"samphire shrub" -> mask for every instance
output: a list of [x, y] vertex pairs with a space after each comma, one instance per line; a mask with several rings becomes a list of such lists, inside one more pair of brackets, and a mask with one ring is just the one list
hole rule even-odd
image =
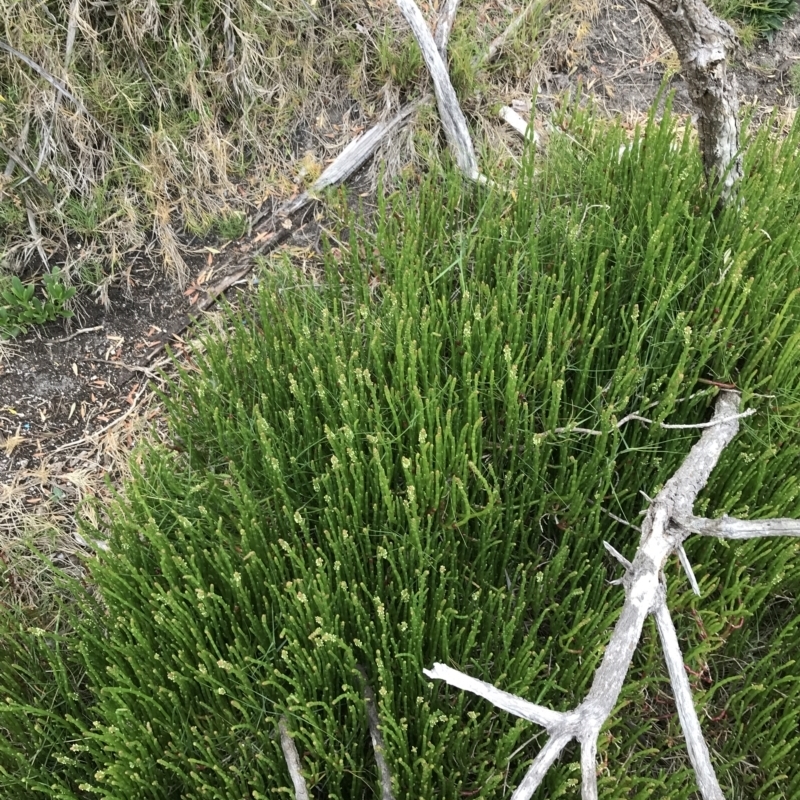
[[[652, 121], [627, 149], [623, 132], [573, 110], [542, 161], [530, 153], [518, 180], [506, 192], [467, 187], [454, 175], [432, 176], [381, 201], [371, 234], [350, 218], [341, 251], [328, 253], [325, 279], [313, 283], [287, 268], [270, 278], [251, 310], [231, 316], [228, 337], [211, 336], [167, 393], [173, 439], [139, 452], [137, 474], [100, 528], [83, 533], [108, 538], [112, 549], [90, 562], [96, 601], [71, 588], [70, 632], [37, 628], [6, 610], [0, 677], [0, 785], [4, 797], [91, 798], [267, 798], [294, 795], [275, 731], [279, 715], [287, 716], [313, 796], [342, 799], [380, 796], [357, 666], [362, 666], [376, 694], [397, 798], [505, 797], [544, 740], [540, 729], [496, 711], [479, 699], [426, 681], [420, 670], [439, 660], [559, 710], [572, 707], [584, 697], [624, 598], [602, 539], [631, 556], [639, 535], [604, 512], [636, 523], [638, 513], [681, 462], [698, 433], [615, 421], [634, 411], [654, 420], [689, 424], [707, 420], [718, 382], [735, 383], [757, 415], [744, 421], [696, 505], [697, 513], [800, 516], [798, 228], [800, 127], [776, 144], [765, 131], [749, 148], [742, 208], [714, 218], [691, 137], [676, 138], [674, 120]], [[669, 595], [714, 763], [729, 797], [778, 798], [800, 795], [797, 764], [800, 705], [797, 544], [779, 540], [735, 544], [691, 539], [688, 548], [704, 596], [695, 599], [677, 565], [669, 569]], [[653, 629], [648, 630], [599, 751], [602, 798], [695, 798], [696, 791]], [[566, 759], [549, 772], [542, 797], [575, 797], [580, 790], [577, 766]]]

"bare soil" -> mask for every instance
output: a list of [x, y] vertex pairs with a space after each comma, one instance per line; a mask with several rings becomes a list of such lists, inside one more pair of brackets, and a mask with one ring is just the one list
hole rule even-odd
[[[610, 115], [619, 115], [636, 120], [647, 114], [666, 76], [669, 89], [675, 92], [674, 108], [676, 112], [689, 114], [693, 111], [674, 48], [653, 15], [638, 0], [613, 0], [601, 7], [590, 32], [582, 41], [581, 48], [552, 72], [552, 84], [557, 91], [562, 91], [580, 81]], [[738, 81], [742, 106], [753, 106], [759, 120], [775, 108], [793, 114], [797, 107], [799, 97], [793, 92], [790, 80], [791, 67], [800, 61], [800, 14], [796, 13], [772, 39], [760, 39], [751, 51], [740, 50], [732, 66]]]
[[[55, 564], [80, 573], [79, 553], [87, 547], [76, 533], [75, 513], [84, 497], [109, 495], [108, 482], [119, 485], [132, 450], [143, 435], [163, 435], [163, 416], [154, 389], [160, 384], [159, 371], [172, 363], [162, 350], [152, 359], [153, 348], [167, 340], [178, 359], [189, 358], [182, 322], [213, 273], [220, 245], [185, 247], [190, 271], [190, 287], [182, 291], [165, 279], [153, 278], [164, 273], [142, 257], [132, 258], [128, 281], [110, 291], [108, 308], [88, 297], [82, 298], [71, 324], [53, 323], [4, 347], [0, 361], [0, 563], [0, 599], [35, 604], [37, 600], [35, 575], [25, 575], [25, 562], [18, 554], [33, 545], [46, 552]], [[621, 115], [631, 124], [644, 119], [665, 77], [676, 93], [675, 110], [690, 115], [692, 110], [673, 49], [651, 14], [634, 0], [613, 0], [601, 3], [592, 28], [559, 50], [546, 67], [536, 111], [543, 115], [580, 82], [610, 115]], [[750, 53], [741, 53], [735, 63], [743, 103], [752, 105], [762, 118], [776, 106], [792, 117], [798, 104], [789, 82], [791, 67], [800, 60], [800, 16], [796, 15], [771, 41], [761, 41]], [[319, 235], [312, 220], [309, 229], [296, 231], [286, 247], [305, 248]], [[512, 92], [502, 101], [524, 100], [524, 92]], [[331, 155], [321, 150], [317, 155], [320, 164]], [[247, 240], [233, 245], [247, 250]]]

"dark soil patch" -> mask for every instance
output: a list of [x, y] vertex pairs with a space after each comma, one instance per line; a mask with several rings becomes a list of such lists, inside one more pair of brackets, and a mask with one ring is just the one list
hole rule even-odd
[[[246, 273], [252, 266], [261, 241], [285, 242], [290, 250], [307, 250], [318, 242], [320, 230], [308, 208], [270, 234], [274, 226], [268, 207], [263, 214], [266, 223], [248, 239], [197, 249], [186, 259], [191, 272], [189, 286], [182, 292], [165, 278], [154, 279], [153, 265], [139, 258], [127, 273], [127, 286], [110, 289], [108, 308], [83, 297], [75, 318], [68, 323], [52, 323], [10, 345], [10, 355], [0, 369], [0, 529], [3, 525], [2, 502], [17, 501], [24, 509], [56, 500], [66, 508], [80, 498], [82, 481], [101, 480], [104, 472], [112, 478], [121, 458], [127, 458], [137, 438], [132, 422], [139, 422], [153, 394], [153, 383], [173, 364], [170, 352], [184, 362], [191, 359], [185, 337], [192, 336], [191, 321], [197, 309], [213, 306], [210, 296], [233, 268]], [[245, 274], [233, 284], [247, 287], [252, 281]]]
[[[14, 341], [9, 347], [9, 358], [0, 365], [0, 433], [8, 444], [5, 452], [0, 451], [0, 483], [8, 483], [23, 470], [32, 471], [44, 457], [64, 453], [63, 469], [75, 468], [72, 451], [81, 449], [83, 443], [105, 429], [109, 430], [130, 411], [154, 373], [144, 365], [144, 358], [152, 344], [189, 305], [189, 298], [164, 279], [153, 280], [154, 270], [151, 264], [139, 260], [127, 287], [109, 289], [110, 306], [106, 308], [89, 298], [81, 298], [77, 315], [69, 323], [52, 323]], [[56, 497], [70, 492], [70, 484], [60, 485], [57, 474], [51, 474]], [[196, 256], [188, 261], [193, 279], [200, 273], [204, 259]], [[31, 495], [25, 501], [34, 505], [37, 498]]]

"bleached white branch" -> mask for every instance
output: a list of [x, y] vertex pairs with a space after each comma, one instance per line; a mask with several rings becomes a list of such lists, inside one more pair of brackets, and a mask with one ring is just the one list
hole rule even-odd
[[369, 728], [376, 761], [380, 777], [381, 789], [381, 800], [394, 800], [391, 785], [391, 774], [385, 756], [385, 745], [381, 731], [375, 695], [367, 680], [366, 672], [362, 668], [357, 667], [364, 680], [364, 696]]
[[638, 526], [613, 513], [602, 507], [599, 509], [609, 517], [619, 523], [632, 528], [640, 532], [641, 532], [641, 528]]
[[585, 800], [597, 800], [598, 796], [597, 787], [597, 772], [596, 768], [597, 748], [597, 740], [592, 738], [582, 743], [581, 752], [582, 796]]
[[720, 538], [737, 539], [745, 539], [783, 536], [800, 537], [800, 520], [782, 518], [755, 520], [745, 520], [726, 516], [716, 519], [709, 519], [693, 516], [675, 517], [673, 524], [687, 533], [692, 533]]
[[525, 121], [523, 117], [513, 109], [507, 106], [502, 106], [499, 111], [499, 116], [520, 135], [523, 139], [532, 138], [533, 142], [537, 145], [539, 144], [539, 137], [532, 124]]
[[562, 713], [532, 703], [520, 697], [498, 689], [490, 684], [480, 680], [440, 663], [434, 663], [432, 670], [423, 669], [423, 673], [429, 678], [444, 680], [447, 684], [483, 697], [497, 707], [519, 717], [536, 723], [549, 730], [564, 718]]
[[445, 0], [437, 21], [434, 39], [436, 47], [443, 61], [446, 62], [447, 58], [447, 48], [450, 35], [459, 3], [459, 0]]
[[676, 631], [666, 603], [666, 590], [665, 585], [654, 610], [654, 616], [664, 652], [665, 660], [673, 689], [678, 714], [686, 741], [688, 753], [695, 772], [702, 797], [706, 800], [725, 800], [722, 791], [717, 781], [706, 743], [704, 739], [692, 698], [691, 689], [686, 672]]
[[279, 721], [279, 731], [282, 748], [287, 765], [294, 788], [296, 800], [310, 800], [305, 781], [302, 775], [299, 756], [297, 749], [289, 732], [286, 718], [282, 716]]
[[[702, 424], [703, 432], [681, 465], [650, 504], [642, 524], [640, 541], [634, 560], [630, 562], [608, 543], [603, 544], [627, 570], [622, 582], [627, 594], [621, 613], [585, 700], [571, 712], [557, 712], [531, 703], [441, 664], [424, 671], [426, 675], [485, 698], [497, 707], [541, 725], [550, 736], [512, 796], [512, 800], [528, 800], [539, 786], [546, 772], [570, 740], [576, 739], [581, 743], [582, 800], [597, 800], [596, 757], [598, 735], [616, 704], [647, 616], [654, 613], [662, 642], [689, 753], [703, 800], [724, 800], [696, 714], [673, 623], [666, 605], [666, 585], [663, 569], [669, 557], [678, 552], [695, 591], [699, 588], [681, 544], [691, 528], [710, 530], [715, 522], [692, 516], [692, 507], [699, 492], [705, 485], [724, 449], [737, 433], [740, 419], [750, 413], [738, 413], [740, 394], [723, 390], [718, 397], [712, 421]], [[796, 522], [792, 532], [800, 528]]]
[[706, 423], [688, 424], [676, 424], [660, 423], [660, 427], [664, 429], [679, 430], [702, 429], [708, 428], [716, 425], [720, 425], [730, 421], [745, 418], [751, 416], [757, 412], [752, 408], [743, 412], [735, 414], [723, 419], [715, 420]]
[[448, 74], [447, 69], [421, 12], [413, 0], [396, 0], [398, 7], [408, 23], [419, 46], [433, 83], [441, 122], [447, 139], [458, 167], [469, 179], [477, 181], [486, 181], [480, 174], [468, 126]]
[[551, 736], [534, 761], [519, 785], [512, 795], [511, 800], [529, 800], [540, 784], [549, 769], [572, 738], [571, 734], [570, 735]]
[[328, 187], [337, 185], [345, 180], [366, 162], [374, 153], [382, 142], [395, 132], [416, 110], [427, 98], [424, 98], [406, 105], [391, 120], [376, 123], [373, 127], [351, 141], [308, 189], [310, 194], [320, 192]]

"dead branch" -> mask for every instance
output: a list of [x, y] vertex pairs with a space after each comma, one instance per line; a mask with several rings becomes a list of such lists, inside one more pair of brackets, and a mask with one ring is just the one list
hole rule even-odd
[[289, 732], [286, 717], [282, 716], [279, 721], [279, 731], [282, 749], [292, 781], [294, 787], [296, 800], [310, 800], [305, 782], [301, 770], [299, 755], [293, 740]]
[[77, 447], [92, 440], [98, 441], [99, 437], [111, 429], [117, 426], [131, 415], [136, 409], [139, 400], [148, 388], [149, 384], [144, 383], [139, 390], [131, 402], [130, 408], [110, 423], [88, 435], [76, 440], [61, 445], [50, 452], [51, 455]]
[[679, 529], [684, 537], [691, 533], [712, 537], [743, 540], [744, 539], [786, 536], [796, 537], [800, 536], [800, 520], [780, 518], [757, 520], [744, 520], [726, 516], [716, 519], [709, 519], [692, 516], [673, 518], [673, 525]]
[[481, 179], [469, 129], [448, 74], [447, 69], [421, 12], [413, 0], [396, 0], [399, 8], [409, 25], [422, 53], [427, 68], [432, 80], [442, 126], [458, 167], [469, 179], [477, 181]]
[[682, 464], [651, 503], [643, 521], [638, 549], [632, 563], [605, 541], [605, 548], [624, 566], [625, 574], [619, 581], [625, 588], [626, 596], [623, 608], [585, 701], [570, 712], [558, 712], [534, 704], [437, 662], [425, 675], [483, 697], [497, 707], [543, 726], [550, 736], [512, 796], [512, 800], [529, 800], [548, 770], [569, 741], [576, 739], [581, 743], [582, 800], [597, 800], [596, 757], [598, 735], [616, 704], [647, 616], [654, 613], [690, 758], [703, 800], [724, 800], [697, 717], [674, 625], [666, 604], [666, 581], [663, 570], [669, 556], [677, 552], [695, 591], [700, 592], [682, 544], [692, 532], [734, 538], [782, 535], [800, 535], [800, 522], [793, 520], [766, 520], [751, 522], [724, 517], [714, 521], [693, 516], [692, 507], [724, 450], [737, 433], [740, 419], [753, 412], [739, 413], [740, 396], [737, 392], [721, 391], [711, 421], [702, 425], [703, 432]]
[[[708, 428], [730, 420], [709, 421], [705, 423], [685, 424], [669, 424], [664, 422], [656, 423], [652, 420], [636, 413], [631, 413], [616, 422], [613, 427], [618, 429], [629, 422], [638, 421], [648, 425], [657, 424], [660, 428], [668, 430], [687, 430]], [[576, 433], [585, 435], [602, 436], [604, 431], [580, 427], [564, 426], [536, 435], [541, 437], [550, 434]], [[745, 418], [751, 416], [755, 413], [755, 409], [749, 409], [731, 416], [729, 420]]]
[[738, 41], [734, 31], [727, 23], [717, 18], [701, 0], [643, 0], [660, 22], [676, 49], [691, 98], [697, 112], [697, 125], [700, 149], [708, 186], [713, 189], [721, 182], [721, 203], [726, 203], [734, 196], [736, 184], [743, 174], [739, 140], [740, 132], [738, 87], [735, 75], [728, 69], [727, 60], [736, 50]]
[[391, 774], [385, 756], [385, 745], [381, 731], [375, 695], [367, 680], [366, 672], [361, 666], [356, 667], [364, 680], [364, 696], [369, 728], [376, 761], [380, 777], [381, 789], [381, 800], [394, 800], [391, 785]]
[[437, 21], [434, 37], [435, 44], [443, 62], [447, 61], [447, 48], [450, 35], [459, 3], [459, 0], [445, 0], [444, 5]]

